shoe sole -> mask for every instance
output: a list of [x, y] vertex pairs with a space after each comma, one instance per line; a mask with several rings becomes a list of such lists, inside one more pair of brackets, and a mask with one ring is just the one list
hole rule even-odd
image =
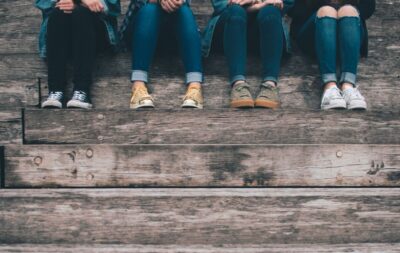
[[46, 101], [42, 103], [41, 107], [44, 109], [46, 108], [51, 109], [62, 109], [62, 103], [58, 101], [49, 100], [51, 101]]
[[182, 105], [181, 107], [184, 108], [188, 108], [203, 109], [203, 105], [201, 104], [197, 104], [195, 101], [191, 100], [185, 100]]
[[343, 103], [337, 103], [332, 105], [326, 106], [321, 106], [321, 109], [324, 110], [332, 110], [336, 109], [338, 110], [342, 109], [346, 109], [347, 107], [346, 103], [343, 100]]
[[272, 101], [268, 100], [256, 100], [255, 103], [255, 107], [265, 108], [274, 109], [278, 108], [279, 107], [279, 103], [277, 102]]
[[232, 108], [254, 108], [254, 100], [246, 99], [248, 100], [240, 100], [232, 101], [230, 105], [231, 105]]
[[146, 100], [141, 104], [136, 104], [138, 105], [132, 104], [130, 104], [130, 109], [148, 108], [155, 108], [154, 103], [150, 100]]
[[92, 104], [88, 103], [84, 103], [79, 101], [72, 100], [67, 103], [67, 108], [71, 108], [84, 109], [91, 109], [93, 108]]
[[348, 105], [347, 109], [350, 110], [367, 110], [367, 104], [365, 103], [356, 103], [352, 105]]

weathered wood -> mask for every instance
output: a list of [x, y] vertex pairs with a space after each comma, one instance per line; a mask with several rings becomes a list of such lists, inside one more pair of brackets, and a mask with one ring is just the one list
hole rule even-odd
[[57, 243], [64, 244], [68, 243], [76, 244], [99, 243], [161, 245], [214, 245], [229, 244], [238, 245], [302, 243], [311, 244], [382, 243], [398, 243], [400, 239], [400, 199], [397, 189], [322, 189], [315, 188], [311, 189], [133, 189], [125, 190], [121, 189], [33, 190], [0, 190], [0, 243], [7, 244], [35, 243], [40, 244]]
[[400, 112], [378, 112], [324, 111], [277, 110], [273, 111], [260, 109], [250, 110], [147, 110], [142, 111], [122, 110], [93, 110], [89, 111], [73, 110], [40, 110], [30, 109], [25, 111], [25, 141], [30, 144], [50, 144], [54, 143], [87, 144], [103, 143], [108, 144], [341, 144], [400, 144]]
[[7, 146], [5, 155], [6, 187], [124, 187], [195, 187], [286, 186], [400, 186], [400, 146], [374, 145], [260, 145], [129, 145], [83, 145], [51, 146], [42, 145], [38, 146]]
[[0, 111], [0, 144], [22, 144], [22, 119], [21, 112], [20, 110], [2, 109]]
[[38, 80], [21, 80], [15, 81], [10, 81], [0, 83], [0, 106], [3, 110], [7, 108], [11, 108], [15, 109], [17, 107], [33, 106], [37, 106], [39, 102], [39, 91]]
[[276, 245], [272, 244], [262, 245], [232, 245], [210, 246], [203, 245], [183, 246], [179, 245], [165, 246], [137, 245], [102, 245], [98, 244], [92, 245], [56, 245], [52, 244], [48, 245], [43, 245], [30, 244], [26, 245], [0, 245], [0, 251], [3, 253], [77, 253], [107, 253], [111, 252], [116, 253], [156, 253], [160, 252], [165, 253], [246, 253], [309, 253], [313, 252], [324, 253], [346, 253], [350, 252], [355, 253], [398, 253], [400, 250], [400, 244], [352, 244], [338, 245], [334, 244], [314, 245], [310, 244], [284, 245]]

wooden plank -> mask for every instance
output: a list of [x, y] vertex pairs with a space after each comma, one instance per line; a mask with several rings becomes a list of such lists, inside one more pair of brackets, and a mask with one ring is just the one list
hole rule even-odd
[[38, 190], [0, 190], [0, 217], [2, 225], [0, 229], [0, 244], [19, 244], [24, 243], [47, 244], [51, 243], [68, 244], [79, 244], [98, 243], [160, 245], [212, 245], [231, 244], [236, 245], [273, 244], [312, 244], [383, 243], [398, 243], [400, 239], [400, 197], [396, 188], [338, 189], [226, 189], [91, 189]]
[[400, 146], [377, 145], [224, 145], [65, 145], [39, 146], [6, 146], [6, 188], [41, 187], [221, 187], [310, 186], [400, 186]]
[[[312, 109], [320, 109], [321, 98], [322, 92], [319, 85], [319, 78], [315, 76], [306, 75], [288, 76], [282, 77], [280, 83], [280, 90], [281, 108], [288, 109], [301, 109], [305, 110]], [[380, 78], [378, 82], [373, 78], [366, 76], [359, 76], [360, 89], [363, 95], [367, 99], [369, 109], [374, 110], [400, 110], [400, 101], [397, 94], [400, 94], [400, 80], [395, 76], [388, 76]], [[97, 78], [91, 91], [93, 104], [96, 109], [129, 109], [129, 105], [131, 93], [131, 86], [126, 77], [116, 77], [114, 78]], [[158, 109], [172, 109], [180, 108], [186, 89], [182, 77], [176, 76], [171, 77], [167, 74], [158, 74], [156, 78], [152, 78], [152, 82], [149, 86]], [[227, 76], [210, 75], [206, 77], [206, 81], [203, 87], [203, 93], [205, 100], [205, 108], [209, 109], [230, 108], [230, 89]], [[251, 86], [252, 94], [256, 95], [259, 91], [260, 78], [251, 75], [248, 80]], [[46, 99], [48, 92], [47, 83], [43, 83], [42, 95], [42, 99]], [[72, 93], [72, 86], [66, 91], [69, 97]]]
[[[380, 78], [387, 76], [396, 76], [400, 75], [399, 64], [399, 55], [400, 49], [397, 37], [375, 37], [370, 39], [370, 57], [361, 61], [359, 68], [359, 74], [362, 76], [368, 76], [379, 82]], [[21, 79], [26, 80], [32, 79], [34, 80], [38, 77], [46, 78], [46, 67], [43, 61], [39, 58], [37, 53], [30, 53], [28, 54], [20, 54], [0, 55], [3, 59], [0, 63], [0, 81], [17, 80]], [[129, 52], [125, 52], [115, 56], [109, 55], [104, 55], [98, 58], [94, 73], [98, 78], [115, 77], [124, 77], [129, 83], [129, 77], [131, 61], [131, 56]], [[294, 75], [311, 75], [318, 77], [319, 74], [317, 65], [296, 52], [282, 67], [281, 75], [282, 77]], [[178, 58], [170, 57], [158, 54], [158, 59], [155, 61], [149, 75], [156, 78], [160, 74], [183, 76], [184, 71], [181, 63]], [[207, 76], [212, 75], [221, 75], [226, 76], [228, 73], [224, 56], [216, 55], [207, 59], [204, 63], [205, 73]], [[257, 76], [261, 75], [261, 65], [257, 56], [249, 57], [248, 64], [248, 72], [249, 76]]]
[[4, 188], [5, 186], [5, 153], [4, 146], [0, 146], [0, 188]]
[[5, 82], [0, 82], [0, 107], [3, 111], [7, 108], [14, 109], [19, 107], [32, 106], [37, 106], [39, 102], [39, 89], [38, 80], [31, 79], [33, 80], [17, 80], [19, 81], [14, 80]]
[[26, 245], [0, 245], [0, 252], [5, 253], [73, 253], [77, 252], [82, 253], [106, 253], [110, 252], [117, 253], [153, 253], [157, 252], [170, 253], [250, 253], [309, 253], [313, 252], [324, 253], [346, 253], [350, 252], [355, 253], [398, 253], [400, 250], [400, 244], [355, 244], [335, 245], [337, 244], [325, 245], [302, 244], [294, 245], [276, 245], [272, 244], [264, 245], [228, 245], [218, 246], [196, 245], [184, 247], [180, 245], [164, 246], [138, 245], [102, 245], [98, 244], [94, 245], [56, 245], [52, 244], [48, 245], [43, 245], [30, 244]]
[[74, 110], [43, 110], [27, 109], [25, 115], [25, 141], [29, 144], [93, 144], [97, 143], [110, 144], [400, 144], [400, 112], [381, 112], [323, 111], [277, 110], [273, 111], [260, 109], [250, 110], [150, 110], [137, 111], [129, 110], [92, 110], [88, 111]]
[[19, 110], [13, 109], [15, 110], [7, 109], [4, 109], [0, 110], [0, 144], [22, 144], [22, 121], [21, 110]]

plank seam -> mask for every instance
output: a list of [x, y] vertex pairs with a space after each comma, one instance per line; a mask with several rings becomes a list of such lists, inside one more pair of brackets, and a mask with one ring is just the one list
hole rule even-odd
[[5, 188], [5, 150], [4, 146], [0, 146], [0, 189]]
[[26, 129], [25, 124], [25, 109], [23, 108], [21, 108], [21, 125], [22, 131], [21, 129], [22, 133], [22, 143], [24, 146], [27, 142], [26, 143], [25, 133]]

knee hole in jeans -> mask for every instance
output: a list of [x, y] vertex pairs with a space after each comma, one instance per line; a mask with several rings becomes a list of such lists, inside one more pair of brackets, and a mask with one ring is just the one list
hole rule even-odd
[[339, 18], [346, 17], [359, 17], [359, 13], [357, 9], [354, 6], [350, 5], [346, 5], [342, 7], [341, 7], [338, 12], [338, 16]]
[[317, 17], [322, 18], [322, 17], [326, 17], [337, 18], [338, 16], [338, 12], [333, 7], [329, 6], [322, 6], [317, 12]]

